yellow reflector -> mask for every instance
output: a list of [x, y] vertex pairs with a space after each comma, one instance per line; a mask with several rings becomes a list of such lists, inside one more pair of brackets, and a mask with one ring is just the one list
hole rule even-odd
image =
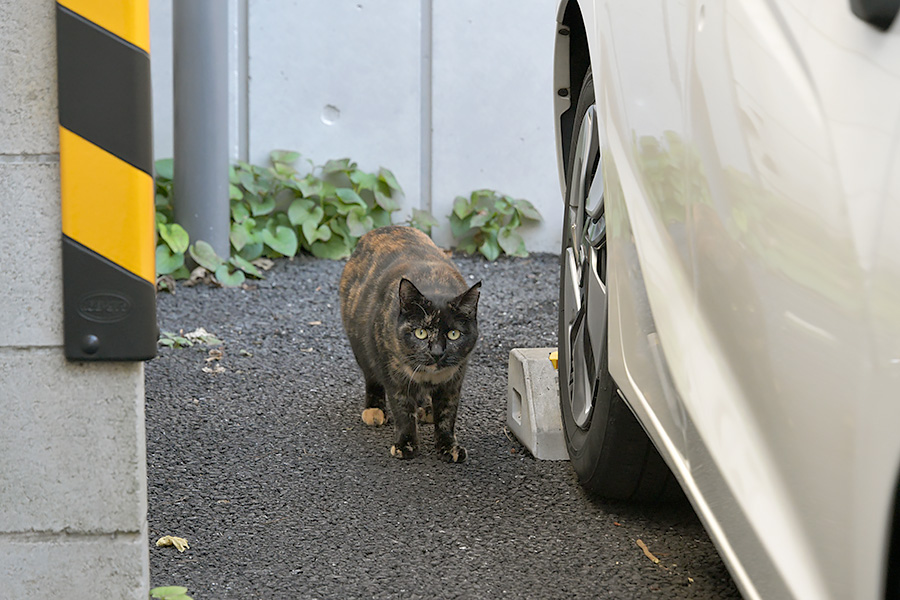
[[554, 351], [549, 354], [549, 359], [555, 369], [558, 369], [558, 351]]
[[112, 33], [149, 53], [149, 0], [57, 0], [59, 4]]
[[153, 181], [150, 176], [66, 129], [60, 126], [60, 161], [63, 233], [138, 276], [155, 284], [155, 246]]

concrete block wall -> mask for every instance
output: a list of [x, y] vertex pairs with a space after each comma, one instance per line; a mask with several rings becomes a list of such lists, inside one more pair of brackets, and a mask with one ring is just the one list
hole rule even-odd
[[[366, 169], [389, 168], [395, 173], [407, 196], [397, 220], [406, 219], [413, 207], [430, 209], [444, 224], [435, 234], [436, 242], [447, 247], [451, 241], [447, 219], [455, 196], [488, 187], [535, 203], [545, 222], [524, 232], [529, 250], [559, 252], [562, 214], [554, 145], [552, 71], [556, 0], [308, 0], [227, 0], [232, 22], [231, 116], [232, 156], [265, 165], [271, 149], [295, 149], [320, 165], [330, 158], [350, 157]], [[171, 0], [151, 0], [151, 44], [153, 51], [155, 156], [160, 158], [172, 156]]]
[[0, 269], [4, 277], [0, 292], [0, 591], [0, 597], [26, 599], [103, 597], [146, 600], [148, 593], [149, 571], [147, 534], [143, 370], [141, 363], [101, 364], [75, 364], [65, 361], [62, 346], [62, 283], [56, 71], [55, 1], [0, 2], [0, 130]]

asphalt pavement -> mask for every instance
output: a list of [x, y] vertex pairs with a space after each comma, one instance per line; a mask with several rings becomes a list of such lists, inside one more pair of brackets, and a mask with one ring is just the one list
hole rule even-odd
[[[187, 333], [201, 327], [223, 340], [224, 345], [161, 349], [159, 357], [146, 364], [146, 399], [151, 585], [184, 585], [195, 600], [229, 599], [466, 598], [519, 598], [710, 599], [741, 598], [714, 548], [688, 504], [648, 507], [597, 502], [583, 494], [568, 463], [535, 460], [505, 429], [507, 365], [511, 348], [556, 346], [557, 257], [536, 254], [528, 259], [501, 259], [491, 264], [478, 257], [453, 257], [466, 279], [484, 281], [478, 315], [482, 337], [472, 356], [460, 406], [456, 435], [469, 452], [466, 464], [442, 463], [432, 449], [432, 428], [425, 427], [421, 456], [407, 462], [390, 457], [391, 430], [362, 424], [363, 382], [341, 327], [337, 288], [343, 262], [301, 257], [277, 262], [266, 278], [235, 290], [201, 285], [159, 296], [159, 321], [162, 331]], [[190, 548], [182, 553], [153, 543], [165, 534], [187, 538]], [[640, 539], [659, 563], [652, 562], [636, 542]]]

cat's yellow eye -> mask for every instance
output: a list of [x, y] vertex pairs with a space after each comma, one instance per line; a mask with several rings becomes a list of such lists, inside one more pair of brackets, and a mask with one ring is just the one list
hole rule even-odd
[[425, 339], [427, 337], [427, 333], [425, 329], [421, 328], [417, 328], [414, 332], [415, 337], [421, 340], [421, 339]]
[[460, 332], [456, 329], [448, 331], [447, 336], [450, 340], [457, 340], [460, 336]]

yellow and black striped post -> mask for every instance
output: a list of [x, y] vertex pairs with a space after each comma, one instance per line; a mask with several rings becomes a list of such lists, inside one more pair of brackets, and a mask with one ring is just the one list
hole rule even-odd
[[63, 252], [65, 356], [73, 360], [145, 360], [156, 356], [156, 344], [154, 188], [152, 173], [151, 91], [149, 48], [149, 0], [58, 0], [57, 5], [58, 76]]

